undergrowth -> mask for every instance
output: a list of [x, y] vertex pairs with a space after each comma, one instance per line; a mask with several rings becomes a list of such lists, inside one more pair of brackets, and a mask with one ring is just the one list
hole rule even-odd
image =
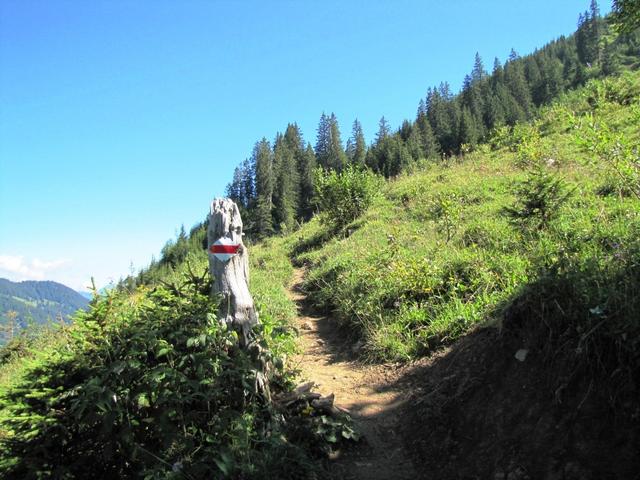
[[267, 478], [320, 478], [323, 471], [318, 460], [343, 439], [356, 438], [347, 419], [332, 419], [316, 413], [281, 407], [259, 388], [258, 375], [267, 367], [271, 397], [290, 391], [294, 379], [284, 366], [294, 347], [293, 331], [287, 324], [296, 310], [284, 295], [284, 286], [291, 275], [291, 264], [280, 257], [255, 255], [251, 285], [260, 314], [260, 348], [240, 350], [235, 332], [227, 330], [216, 318], [217, 300], [209, 295], [211, 284], [206, 269], [206, 254], [193, 253], [158, 285], [117, 289], [95, 298], [88, 312], [77, 314], [72, 327], [61, 332], [41, 350], [22, 352], [4, 364], [0, 393], [0, 477], [5, 478]]

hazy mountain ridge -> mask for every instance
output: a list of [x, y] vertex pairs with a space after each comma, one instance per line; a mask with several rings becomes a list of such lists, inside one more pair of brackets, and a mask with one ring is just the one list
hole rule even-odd
[[0, 316], [2, 323], [6, 322], [6, 313], [14, 310], [17, 314], [16, 319], [19, 327], [25, 327], [30, 320], [38, 324], [54, 320], [60, 316], [66, 320], [71, 315], [79, 309], [84, 308], [88, 305], [89, 300], [74, 290], [62, 284], [52, 281], [30, 281], [14, 282], [0, 277]]

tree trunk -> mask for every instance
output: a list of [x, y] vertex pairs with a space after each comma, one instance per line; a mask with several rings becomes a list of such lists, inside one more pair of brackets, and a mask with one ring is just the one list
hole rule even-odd
[[248, 253], [242, 241], [242, 231], [243, 225], [237, 205], [231, 199], [215, 199], [211, 204], [207, 234], [210, 270], [213, 277], [213, 284], [212, 293], [221, 295], [222, 299], [218, 315], [220, 321], [225, 323], [236, 330], [239, 334], [241, 346], [246, 347], [250, 342], [252, 335], [252, 327], [258, 323], [258, 316], [249, 289]]

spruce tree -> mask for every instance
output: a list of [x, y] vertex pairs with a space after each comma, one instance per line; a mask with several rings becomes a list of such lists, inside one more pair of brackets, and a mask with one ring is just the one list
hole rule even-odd
[[241, 168], [237, 166], [234, 170], [232, 182], [228, 184], [225, 190], [225, 196], [231, 199], [239, 205], [239, 207], [246, 207], [242, 201], [241, 188], [242, 190], [242, 181]]
[[358, 119], [355, 119], [353, 123], [351, 136], [347, 143], [347, 157], [351, 163], [359, 165], [364, 165], [366, 153], [366, 145], [362, 127]]
[[315, 149], [315, 154], [318, 165], [325, 169], [329, 169], [329, 160], [331, 140], [331, 128], [329, 118], [323, 112], [320, 118], [317, 133]]
[[295, 147], [297, 142], [294, 137], [287, 141], [284, 136], [278, 133], [274, 145], [274, 149], [273, 158], [275, 174], [275, 181], [273, 197], [273, 212], [272, 210], [273, 223], [279, 231], [290, 231], [295, 225], [295, 219], [298, 207], [299, 183], [297, 168], [295, 158]]
[[425, 158], [425, 154], [423, 148], [423, 140], [422, 135], [420, 129], [417, 124], [414, 124], [410, 131], [409, 135], [405, 142], [406, 147], [408, 152], [412, 159], [412, 160], [416, 161]]
[[468, 107], [464, 107], [461, 112], [459, 128], [459, 145], [465, 145], [472, 148], [476, 146], [479, 138], [478, 127], [476, 122], [469, 108]]
[[250, 159], [245, 159], [241, 168], [241, 176], [240, 195], [243, 199], [243, 203], [247, 209], [253, 208], [255, 200], [255, 187], [254, 183], [255, 173]]
[[299, 191], [298, 214], [299, 218], [303, 220], [309, 220], [313, 214], [314, 204], [314, 170], [316, 166], [316, 160], [313, 148], [309, 142], [303, 153], [298, 164], [299, 178]]
[[252, 156], [252, 162], [255, 173], [256, 204], [253, 222], [253, 229], [258, 237], [262, 237], [272, 234], [274, 230], [272, 217], [273, 201], [273, 194], [275, 181], [273, 167], [273, 154], [269, 143], [264, 137], [261, 141], [257, 142], [254, 148]]
[[342, 143], [338, 122], [334, 113], [333, 112], [329, 118], [329, 152], [326, 160], [328, 168], [340, 171], [347, 165], [347, 158]]
[[416, 120], [416, 128], [413, 130], [419, 132], [419, 137], [421, 144], [421, 150], [423, 158], [429, 159], [430, 158], [438, 158], [440, 151], [440, 147], [434, 134], [430, 123], [428, 119], [426, 110], [424, 114], [419, 114]]
[[406, 142], [410, 136], [413, 129], [413, 127], [412, 123], [405, 119], [402, 124], [398, 132], [398, 135], [399, 133], [401, 139]]
[[487, 77], [487, 73], [485, 69], [481, 58], [478, 52], [476, 52], [474, 61], [474, 65], [471, 76], [471, 80], [474, 82], [478, 82], [483, 80]]
[[389, 134], [390, 133], [390, 129], [387, 121], [384, 116], [382, 116], [379, 122], [379, 128], [377, 133], [375, 142], [378, 144], [384, 140]]

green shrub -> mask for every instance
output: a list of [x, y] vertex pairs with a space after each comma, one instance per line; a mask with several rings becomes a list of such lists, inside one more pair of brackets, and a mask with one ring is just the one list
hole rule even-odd
[[[280, 478], [311, 474], [312, 462], [304, 451], [287, 440], [286, 412], [276, 412], [257, 385], [257, 376], [265, 363], [278, 364], [265, 349], [248, 352], [237, 347], [237, 335], [216, 320], [217, 301], [209, 296], [211, 285], [183, 279], [179, 286], [138, 287], [132, 294], [115, 290], [94, 302], [90, 311], [77, 316], [66, 343], [47, 349], [29, 360], [20, 374], [0, 390], [0, 477], [17, 479], [42, 478], [263, 478], [274, 474]], [[286, 385], [278, 370], [272, 370], [271, 385]]]
[[316, 201], [320, 211], [324, 213], [325, 222], [336, 230], [340, 230], [363, 214], [372, 203], [382, 185], [381, 177], [368, 170], [350, 166], [340, 173], [333, 171], [325, 171], [319, 168], [315, 172], [315, 185]]
[[558, 215], [559, 209], [566, 201], [572, 192], [567, 190], [565, 182], [541, 166], [535, 166], [528, 173], [527, 178], [516, 187], [516, 203], [512, 206], [505, 207], [503, 211], [516, 224], [527, 227], [532, 226], [538, 229], [545, 228], [553, 218]]

